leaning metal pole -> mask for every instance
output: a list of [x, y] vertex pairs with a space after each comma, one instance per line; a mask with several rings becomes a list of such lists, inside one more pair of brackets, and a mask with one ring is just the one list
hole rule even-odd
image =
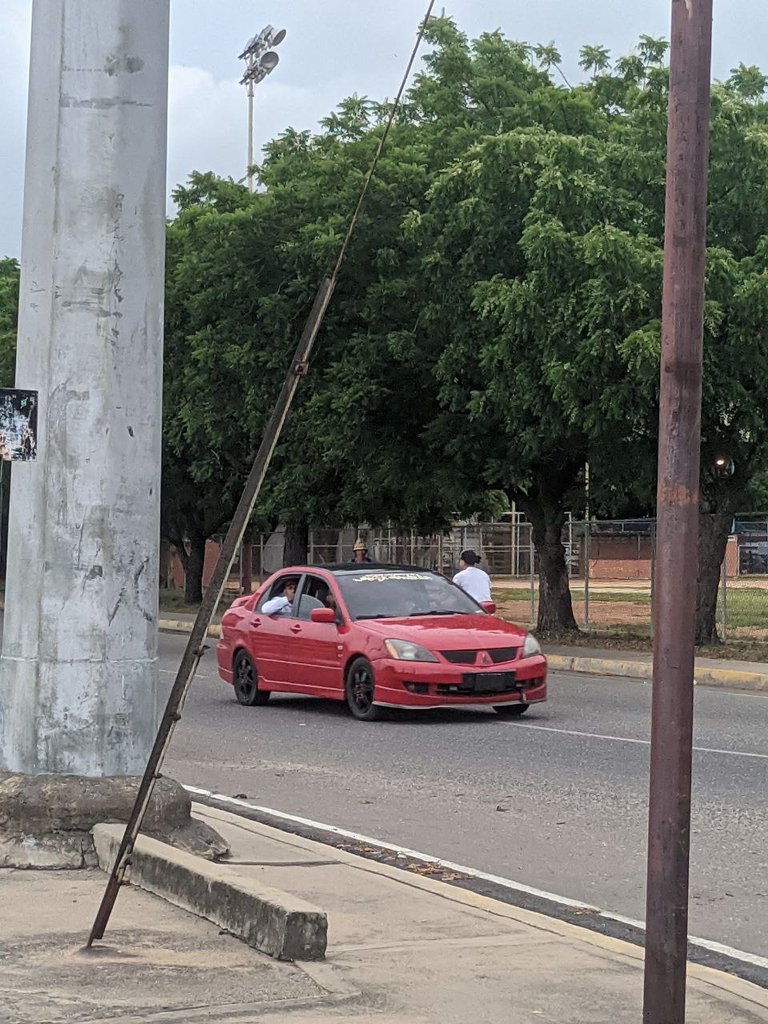
[[644, 1003], [643, 1024], [684, 1024], [687, 947], [693, 709], [694, 635], [697, 567], [704, 273], [705, 266], [709, 105], [713, 0], [672, 0], [663, 298], [657, 506], [657, 547], [654, 587], [654, 642]]
[[241, 543], [270, 462], [301, 378], [307, 373], [308, 362], [315, 339], [334, 289], [335, 279], [325, 277], [320, 286], [277, 402], [266, 428], [243, 492], [223, 543], [218, 560], [191, 631], [139, 789], [137, 799], [128, 822], [99, 908], [87, 942], [87, 948], [103, 936], [133, 851], [168, 746], [199, 662], [205, 650], [204, 643], [213, 614], [219, 601], [235, 555]]
[[371, 181], [373, 177], [395, 117], [436, 0], [430, 1], [383, 132], [351, 218], [333, 270], [321, 283], [275, 407], [272, 413], [220, 552], [181, 661], [117, 856], [87, 942], [87, 948], [103, 936], [125, 875], [157, 779], [176, 724], [180, 720], [184, 702], [199, 662], [205, 650], [203, 643], [237, 550], [241, 543], [267, 470], [288, 414], [301, 377], [306, 374], [315, 340], [331, 298]]

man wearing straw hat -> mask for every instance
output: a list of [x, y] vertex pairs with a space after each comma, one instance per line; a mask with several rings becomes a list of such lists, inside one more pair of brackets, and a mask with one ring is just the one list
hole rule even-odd
[[372, 563], [372, 558], [368, 555], [368, 550], [362, 538], [358, 537], [355, 542], [353, 548], [353, 556], [351, 560], [354, 563], [360, 564], [367, 563]]

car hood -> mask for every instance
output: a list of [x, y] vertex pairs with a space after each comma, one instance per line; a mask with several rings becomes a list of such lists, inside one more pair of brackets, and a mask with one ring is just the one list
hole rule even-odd
[[521, 646], [526, 635], [526, 631], [515, 625], [490, 615], [457, 615], [448, 616], [431, 616], [358, 621], [354, 625], [381, 637], [407, 640], [433, 650], [487, 649], [497, 647]]

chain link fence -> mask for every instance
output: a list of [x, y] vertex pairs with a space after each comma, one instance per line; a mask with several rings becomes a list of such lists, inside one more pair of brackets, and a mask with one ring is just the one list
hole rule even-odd
[[[308, 556], [311, 564], [334, 564], [351, 562], [355, 538], [362, 537], [374, 562], [425, 566], [451, 577], [457, 570], [461, 551], [471, 547], [480, 556], [483, 567], [490, 573], [500, 613], [526, 627], [535, 625], [538, 609], [538, 559], [534, 549], [531, 525], [517, 516], [501, 522], [458, 524], [448, 532], [428, 535], [388, 528], [314, 529], [309, 534]], [[656, 525], [654, 519], [586, 520], [569, 516], [561, 532], [576, 624], [593, 632], [604, 632], [632, 637], [648, 637], [652, 634], [653, 587], [656, 547]], [[768, 513], [735, 516], [728, 538], [717, 602], [717, 629], [721, 640], [768, 642]], [[252, 544], [253, 577], [260, 581], [283, 565], [283, 533], [279, 531], [257, 537]], [[229, 589], [237, 586], [240, 565], [234, 564]]]
[[[600, 521], [594, 519], [587, 522], [569, 517], [563, 530], [562, 538], [569, 575], [574, 615], [578, 625], [593, 632], [603, 632], [638, 638], [651, 636], [654, 599], [654, 577], [656, 553], [656, 522], [652, 519]], [[739, 642], [768, 643], [768, 515], [736, 516], [729, 533], [720, 572], [716, 611], [716, 625], [720, 639]], [[524, 625], [535, 625], [537, 613], [538, 580], [494, 579], [500, 612]]]

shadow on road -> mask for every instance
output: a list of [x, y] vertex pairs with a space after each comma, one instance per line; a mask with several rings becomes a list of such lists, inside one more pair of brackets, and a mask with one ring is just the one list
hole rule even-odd
[[[473, 707], [451, 707], [413, 710], [386, 708], [381, 709], [381, 718], [372, 723], [358, 723], [361, 727], [389, 723], [418, 727], [441, 725], [445, 724], [490, 722], [509, 724], [517, 719], [504, 719], [496, 714], [491, 707], [475, 706]], [[343, 719], [355, 722], [345, 702], [281, 693], [272, 695], [266, 707], [253, 709], [260, 714], [269, 714], [271, 710], [293, 710], [326, 718]], [[540, 712], [533, 708], [519, 720], [531, 721], [541, 717]], [[243, 713], [248, 714], [252, 709], [243, 708]]]

